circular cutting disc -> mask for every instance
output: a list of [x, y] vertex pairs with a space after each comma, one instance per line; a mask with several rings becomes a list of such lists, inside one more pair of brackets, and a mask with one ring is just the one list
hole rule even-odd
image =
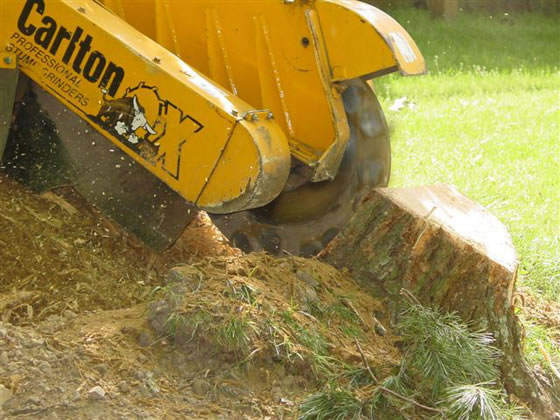
[[350, 129], [350, 138], [335, 180], [316, 183], [308, 182], [290, 190], [285, 191], [273, 201], [262, 208], [226, 215], [211, 215], [216, 226], [231, 240], [232, 244], [246, 252], [265, 251], [276, 255], [283, 251], [293, 255], [311, 256], [317, 254], [349, 221], [362, 197], [370, 188], [387, 186], [390, 174], [390, 145], [388, 128], [380, 105], [373, 91], [366, 82], [358, 79], [347, 83], [347, 87], [343, 94], [343, 100]]

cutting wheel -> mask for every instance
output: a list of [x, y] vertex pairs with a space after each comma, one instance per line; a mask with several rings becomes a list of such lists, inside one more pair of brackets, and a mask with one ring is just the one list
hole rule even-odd
[[312, 256], [324, 248], [349, 221], [362, 197], [370, 188], [387, 186], [390, 174], [390, 145], [388, 127], [381, 107], [371, 87], [364, 81], [358, 79], [348, 82], [342, 97], [350, 129], [350, 139], [336, 178], [332, 181], [316, 183], [309, 182], [292, 189], [287, 189], [272, 202], [263, 208], [226, 215], [211, 215], [214, 222], [235, 246], [246, 252], [266, 251], [272, 254], [278, 254], [283, 251], [293, 255]]

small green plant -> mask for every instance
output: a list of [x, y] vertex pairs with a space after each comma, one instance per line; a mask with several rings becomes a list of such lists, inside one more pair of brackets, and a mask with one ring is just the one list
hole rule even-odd
[[222, 346], [228, 350], [241, 353], [246, 351], [248, 349], [250, 340], [249, 336], [252, 325], [245, 317], [233, 317], [224, 321], [222, 325], [218, 329], [216, 334], [217, 342]]
[[304, 400], [300, 407], [299, 420], [319, 420], [326, 419], [341, 420], [360, 419], [365, 406], [359, 401], [353, 393], [346, 389], [336, 389], [332, 390], [328, 389], [313, 395]]
[[341, 332], [348, 337], [364, 338], [364, 333], [363, 331], [360, 327], [353, 325], [348, 324], [341, 327]]
[[308, 312], [313, 316], [318, 319], [322, 320], [324, 317], [327, 309], [323, 303], [319, 301], [314, 301], [309, 304], [309, 308]]
[[352, 388], [358, 388], [372, 383], [372, 379], [370, 374], [366, 367], [362, 367], [346, 366], [341, 375], [344, 380], [348, 382], [349, 386]]
[[177, 312], [173, 312], [166, 321], [167, 332], [172, 338], [176, 337], [179, 330], [184, 329], [189, 323], [188, 318], [185, 314]]
[[353, 323], [358, 323], [359, 319], [355, 312], [339, 301], [338, 302], [327, 307], [325, 311], [330, 317], [336, 317], [342, 320]]
[[158, 294], [163, 294], [172, 306], [177, 307], [180, 303], [182, 301], [183, 295], [180, 291], [177, 290], [177, 286], [168, 284], [164, 286], [156, 286], [150, 293], [150, 298], [154, 297]]
[[297, 342], [307, 350], [308, 357], [315, 373], [319, 376], [330, 375], [338, 361], [328, 355], [328, 344], [323, 334], [315, 327], [307, 328], [297, 324], [294, 328], [294, 332]]
[[317, 377], [322, 378], [329, 378], [333, 376], [333, 372], [339, 371], [341, 364], [340, 360], [330, 356], [312, 353], [310, 359], [311, 357], [312, 368]]
[[314, 372], [318, 376], [331, 376], [336, 366], [339, 362], [335, 359], [329, 356], [328, 348], [329, 346], [325, 337], [321, 332], [317, 326], [306, 326], [297, 322], [293, 315], [293, 311], [284, 311], [281, 315], [284, 322], [289, 330], [294, 342], [298, 344], [302, 349], [301, 354], [307, 356], [307, 361], [310, 362]]
[[316, 328], [312, 328], [308, 329], [303, 326], [297, 325], [295, 328], [295, 334], [298, 341], [302, 345], [307, 348], [313, 353], [319, 355], [323, 355], [327, 354], [327, 342], [325, 338]]
[[227, 290], [223, 293], [227, 296], [229, 296], [239, 300], [250, 305], [255, 305], [257, 298], [257, 290], [245, 283], [235, 285], [230, 285], [230, 289], [225, 289]]
[[303, 360], [303, 356], [295, 349], [296, 347], [288, 334], [277, 324], [271, 320], [267, 320], [265, 327], [263, 330], [273, 348], [273, 351], [277, 359], [286, 360], [291, 363], [295, 361], [296, 359]]
[[191, 315], [190, 318], [190, 322], [193, 328], [196, 329], [200, 328], [207, 329], [211, 324], [213, 319], [211, 314], [206, 311], [202, 310], [200, 310]]
[[181, 343], [186, 344], [186, 342], [190, 342], [195, 336], [197, 332], [204, 330], [208, 330], [212, 323], [212, 315], [202, 309], [194, 313], [174, 312], [167, 318], [166, 325], [168, 334], [174, 339], [178, 339]]

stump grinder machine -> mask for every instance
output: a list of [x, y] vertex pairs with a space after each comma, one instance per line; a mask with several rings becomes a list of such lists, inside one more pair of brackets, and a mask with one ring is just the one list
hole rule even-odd
[[158, 251], [171, 245], [200, 208], [209, 213], [217, 226], [237, 246], [246, 251], [259, 250], [305, 255], [314, 255], [346, 224], [367, 188], [387, 185], [390, 171], [390, 143], [385, 117], [368, 80], [392, 72], [410, 75], [425, 73], [425, 63], [413, 40], [394, 19], [369, 4], [349, 0], [0, 0], [0, 143], [1, 169], [40, 192], [69, 184], [104, 213]]

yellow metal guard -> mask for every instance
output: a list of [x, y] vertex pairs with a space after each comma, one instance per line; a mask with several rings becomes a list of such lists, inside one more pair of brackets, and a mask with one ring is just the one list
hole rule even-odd
[[313, 1], [293, 0], [104, 0], [105, 4], [124, 19], [222, 86], [257, 108], [270, 109], [288, 137], [291, 151], [294, 156], [314, 169], [313, 181], [331, 179], [335, 176], [349, 137], [349, 129], [341, 97], [345, 85], [339, 82], [359, 77], [371, 77], [400, 69], [403, 74], [422, 74], [425, 70], [423, 58], [412, 40], [400, 25], [390, 17], [372, 6], [353, 0], [317, 0]]
[[278, 195], [285, 184], [290, 167], [290, 153], [312, 169], [311, 181], [321, 181], [335, 177], [349, 137], [349, 128], [341, 95], [350, 79], [371, 77], [400, 69], [403, 74], [419, 74], [425, 71], [423, 58], [406, 32], [392, 18], [371, 6], [352, 0], [104, 0], [114, 14], [95, 2], [83, 0], [0, 0], [0, 52], [18, 55], [20, 69], [84, 119], [191, 203], [212, 212], [230, 212], [264, 205]]
[[114, 14], [95, 2], [83, 0], [0, 0], [0, 52], [17, 55], [20, 70], [93, 126], [97, 130], [190, 202], [207, 211], [228, 212], [265, 205], [282, 191], [289, 173], [290, 155], [283, 131], [267, 113], [260, 113], [238, 97], [220, 87], [164, 48], [127, 24]]

